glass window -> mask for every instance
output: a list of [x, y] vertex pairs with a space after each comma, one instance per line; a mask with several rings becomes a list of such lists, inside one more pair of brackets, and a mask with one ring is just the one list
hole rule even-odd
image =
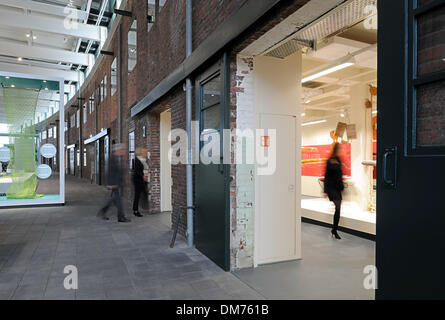
[[134, 131], [129, 133], [129, 165], [130, 169], [133, 169], [133, 164], [135, 157], [135, 140]]
[[147, 0], [147, 16], [148, 22], [147, 27], [147, 31], [151, 31], [150, 30], [153, 25], [155, 21], [156, 11], [156, 3], [155, 5], [156, 0]]
[[445, 22], [445, 5], [441, 7], [419, 16], [417, 23], [417, 30], [418, 34], [417, 39], [417, 43], [418, 75], [422, 75], [445, 70]]
[[76, 125], [78, 129], [80, 126], [80, 110], [77, 110], [76, 113]]
[[57, 127], [53, 127], [53, 136], [55, 140], [57, 137]]
[[417, 89], [417, 119], [416, 121], [417, 145], [422, 147], [437, 146], [445, 146], [445, 97], [443, 94], [443, 89], [445, 86], [445, 80], [435, 82], [419, 86]]
[[92, 95], [89, 100], [90, 112], [90, 114], [94, 112], [95, 108], [95, 104], [94, 95]]
[[86, 167], [87, 165], [87, 151], [88, 150], [84, 149], [83, 156], [83, 166]]
[[221, 79], [220, 74], [209, 81], [202, 85], [202, 99], [201, 110], [202, 108], [201, 116], [202, 130], [201, 134], [203, 135], [214, 134], [215, 132], [219, 133], [221, 128], [221, 107], [220, 103], [221, 95]]
[[85, 103], [83, 106], [83, 122], [84, 124], [87, 123], [87, 107]]
[[53, 134], [52, 128], [49, 128], [48, 131], [48, 138], [52, 138], [52, 132]]
[[117, 57], [115, 57], [111, 66], [111, 96], [112, 96], [116, 93], [117, 89]]
[[71, 114], [70, 121], [70, 128], [74, 128], [75, 126], [75, 114], [73, 114], [72, 116]]
[[165, 5], [167, 1], [168, 0], [159, 0], [159, 12], [161, 12]]
[[107, 79], [107, 75], [104, 76], [103, 87], [103, 91], [104, 101], [107, 97], [108, 91]]
[[135, 19], [132, 24], [130, 29], [128, 32], [128, 40], [127, 38], [128, 46], [128, 73], [131, 73], [135, 67], [137, 62], [137, 20]]
[[65, 133], [68, 129], [68, 121], [65, 121], [65, 125], [64, 129]]
[[45, 129], [42, 133], [42, 140], [48, 139], [47, 138], [47, 133]]

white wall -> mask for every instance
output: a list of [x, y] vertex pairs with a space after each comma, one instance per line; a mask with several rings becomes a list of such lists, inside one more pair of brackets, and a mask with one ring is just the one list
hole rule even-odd
[[172, 199], [171, 195], [172, 191], [171, 163], [168, 154], [171, 144], [168, 140], [168, 136], [171, 129], [171, 111], [167, 111], [160, 114], [160, 158], [161, 166], [160, 170], [161, 180], [161, 212], [172, 211]]
[[[301, 258], [301, 151], [301, 140], [295, 138], [301, 136], [301, 81], [302, 59], [300, 52], [285, 59], [280, 59], [263, 56], [255, 57], [254, 62], [255, 84], [254, 97], [257, 128], [261, 128], [261, 119], [274, 119], [278, 116], [288, 117], [294, 125], [292, 140], [295, 148], [287, 153], [282, 152], [275, 155], [282, 160], [286, 157], [292, 160], [292, 165], [296, 172], [295, 177], [285, 177], [281, 180], [283, 184], [275, 186], [284, 190], [283, 199], [268, 196], [262, 192], [270, 186], [270, 181], [277, 181], [271, 176], [255, 176], [255, 263], [268, 263]], [[280, 212], [280, 210], [264, 210], [265, 207], [272, 208], [284, 207], [274, 201], [288, 201], [289, 193], [293, 203], [288, 205], [294, 209], [289, 212]], [[294, 193], [288, 192], [289, 182], [294, 186]], [[279, 165], [286, 161], [276, 161]], [[276, 143], [282, 145], [282, 140]], [[264, 224], [273, 220], [273, 223]], [[283, 171], [277, 168], [277, 172]]]
[[351, 152], [351, 171], [354, 182], [354, 187], [350, 190], [352, 199], [356, 202], [362, 210], [367, 210], [370, 199], [370, 167], [361, 165], [363, 160], [372, 160], [372, 132], [371, 121], [372, 113], [371, 109], [366, 109], [365, 104], [366, 100], [370, 97], [368, 84], [360, 84], [355, 86], [351, 87], [351, 97], [349, 110], [350, 122], [356, 124], [357, 135], [357, 139], [352, 141]]

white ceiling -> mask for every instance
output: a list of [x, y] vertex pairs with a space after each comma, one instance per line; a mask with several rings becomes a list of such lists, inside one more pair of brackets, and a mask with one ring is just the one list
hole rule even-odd
[[[107, 34], [106, 28], [90, 21], [92, 15], [100, 22], [102, 22], [102, 16], [98, 19], [96, 13], [93, 15], [92, 9], [107, 7], [109, 0], [0, 0], [0, 71], [34, 74], [63, 77], [69, 83], [82, 81], [84, 74], [78, 70], [83, 70], [94, 63], [94, 57], [91, 53], [80, 52], [79, 48], [82, 42], [90, 44], [104, 42]], [[72, 20], [68, 19], [68, 15]]]

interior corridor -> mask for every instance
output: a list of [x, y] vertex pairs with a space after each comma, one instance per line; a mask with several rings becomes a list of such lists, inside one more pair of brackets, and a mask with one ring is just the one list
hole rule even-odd
[[[98, 220], [96, 212], [109, 196], [109, 191], [101, 187], [67, 176], [66, 191], [68, 203], [64, 206], [27, 208], [4, 209], [0, 210], [0, 299], [65, 299], [69, 300], [118, 299], [261, 299], [264, 298], [230, 273], [226, 273], [196, 250], [187, 247], [184, 241], [178, 236], [174, 250], [169, 248], [172, 233], [169, 226], [170, 214], [148, 215], [142, 218], [137, 218], [131, 215], [130, 204], [125, 202], [127, 215], [133, 221], [129, 224], [118, 224], [114, 208], [109, 213], [111, 221]], [[63, 272], [66, 265], [75, 265], [78, 269], [78, 290], [66, 290], [62, 284], [66, 276]]]
[[268, 299], [289, 300], [373, 300], [375, 295], [373, 290], [365, 290], [363, 284], [364, 279], [366, 275], [363, 273], [365, 266], [374, 265], [375, 257], [375, 242], [344, 233], [340, 231], [342, 239], [339, 241], [331, 238], [329, 229], [312, 224], [302, 223], [302, 260], [260, 266], [255, 269], [237, 271], [235, 274], [242, 280]]
[[[363, 267], [374, 262], [374, 242], [344, 234], [341, 241], [332, 240], [327, 229], [318, 226], [302, 224], [304, 260], [270, 265], [239, 271], [234, 274], [223, 271], [194, 248], [188, 248], [182, 238], [178, 237], [174, 250], [168, 247], [171, 237], [169, 214], [148, 215], [138, 219], [132, 216], [132, 223], [120, 224], [114, 219], [115, 211], [110, 212], [111, 221], [100, 220], [94, 215], [110, 194], [104, 188], [67, 176], [67, 205], [35, 208], [31, 211], [25, 208], [2, 209], [0, 213], [0, 299], [77, 299], [81, 300], [100, 299], [310, 299], [373, 299], [373, 292], [363, 290]], [[63, 283], [65, 276], [63, 270], [66, 265], [77, 265], [79, 274], [79, 290], [65, 290]], [[126, 203], [127, 213], [131, 213], [130, 204]]]

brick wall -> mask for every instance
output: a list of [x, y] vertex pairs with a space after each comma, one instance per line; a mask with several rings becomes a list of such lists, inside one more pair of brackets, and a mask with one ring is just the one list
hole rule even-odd
[[[145, 145], [151, 154], [150, 176], [151, 182], [152, 209], [157, 210], [160, 201], [159, 194], [159, 113], [170, 106], [172, 114], [172, 129], [179, 128], [185, 129], [185, 94], [181, 84], [171, 91], [155, 106], [134, 119], [130, 115], [130, 108], [147, 94], [185, 60], [185, 22], [186, 14], [185, 1], [168, 0], [148, 33], [147, 29], [146, 0], [129, 0], [126, 9], [133, 12], [137, 20], [137, 64], [132, 73], [128, 74], [128, 57], [127, 50], [128, 32], [133, 21], [131, 17], [122, 17], [120, 26], [121, 40], [121, 53], [118, 49], [119, 29], [113, 37], [110, 51], [114, 52], [116, 56], [120, 55], [122, 63], [121, 68], [118, 72], [122, 76], [121, 89], [122, 113], [122, 142], [128, 145], [128, 132], [135, 130], [136, 147]], [[102, 129], [110, 128], [110, 142], [118, 137], [117, 117], [118, 107], [117, 95], [110, 97], [111, 74], [110, 69], [114, 57], [105, 56], [95, 70], [95, 74], [89, 75], [90, 82], [78, 95], [87, 99], [93, 94], [107, 73], [107, 99], [98, 105], [96, 96], [96, 113], [88, 116], [87, 124], [82, 124], [82, 141], [96, 134]], [[195, 49], [231, 14], [240, 8], [247, 0], [223, 0], [219, 1], [197, 0], [193, 2], [193, 45]], [[308, 1], [282, 0], [279, 5], [241, 36], [232, 45], [232, 75], [245, 76], [237, 71], [236, 54]], [[172, 200], [173, 212], [172, 219], [174, 220], [180, 206], [186, 206], [186, 170], [185, 165], [172, 166], [173, 189]], [[237, 186], [235, 181], [231, 187], [233, 208], [231, 210], [234, 223], [234, 242], [241, 242], [241, 228], [236, 227], [237, 211], [242, 209], [238, 203], [244, 206], [245, 200], [236, 198]], [[237, 99], [242, 97], [235, 87], [231, 95], [231, 128], [235, 129], [237, 125]], [[132, 198], [131, 177], [128, 154], [124, 158], [125, 169], [125, 198]], [[91, 164], [95, 156], [95, 148], [93, 144], [87, 147], [87, 167], [82, 168], [82, 176], [89, 179], [92, 171]], [[70, 128], [66, 134], [67, 144], [79, 143], [77, 128]], [[70, 115], [76, 110], [70, 105], [78, 105], [78, 101], [69, 101], [66, 107], [66, 119], [70, 121]], [[243, 173], [237, 173], [236, 167], [232, 165], [231, 172], [232, 176], [243, 180]], [[239, 259], [249, 255], [250, 245], [244, 251], [235, 254]], [[185, 235], [185, 216], [181, 219], [180, 234]], [[145, 124], [147, 137], [143, 137], [142, 128]], [[238, 79], [232, 79], [233, 84]]]
[[232, 0], [218, 1], [198, 0], [194, 0], [193, 3], [193, 48], [197, 48], [222, 22], [232, 13], [238, 10], [247, 0]]

